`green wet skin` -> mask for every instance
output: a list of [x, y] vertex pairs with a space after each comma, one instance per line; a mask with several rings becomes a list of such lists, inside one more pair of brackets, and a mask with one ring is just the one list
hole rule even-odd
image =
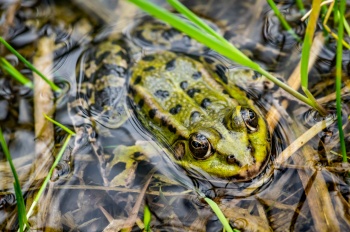
[[[173, 148], [174, 160], [186, 169], [203, 170], [213, 176], [224, 178], [235, 178], [239, 180], [248, 180], [258, 175], [265, 166], [270, 157], [270, 140], [267, 125], [260, 111], [251, 100], [246, 97], [246, 93], [240, 90], [235, 84], [233, 79], [223, 75], [219, 76], [208, 64], [193, 59], [187, 56], [166, 51], [144, 57], [134, 65], [130, 82], [131, 91], [130, 96], [134, 103], [138, 117], [144, 126], [158, 139]], [[253, 75], [253, 73], [247, 70], [241, 75]]]

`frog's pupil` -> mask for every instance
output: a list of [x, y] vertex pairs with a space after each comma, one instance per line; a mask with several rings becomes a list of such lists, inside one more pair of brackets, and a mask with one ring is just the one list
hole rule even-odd
[[255, 113], [251, 110], [249, 108], [249, 116], [252, 121], [255, 117]]
[[206, 147], [202, 145], [205, 145], [203, 144], [202, 144], [196, 141], [192, 141], [192, 146], [196, 148], [197, 148]]

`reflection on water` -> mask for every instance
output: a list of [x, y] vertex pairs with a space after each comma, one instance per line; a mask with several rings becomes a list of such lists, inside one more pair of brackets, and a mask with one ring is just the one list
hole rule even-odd
[[[322, 230], [347, 231], [350, 227], [348, 216], [349, 186], [347, 174], [350, 168], [341, 160], [337, 128], [335, 124], [316, 132], [316, 136], [304, 146], [300, 148], [284, 163], [276, 162], [277, 156], [294, 141], [324, 118], [315, 113], [257, 74], [229, 62], [212, 51], [206, 50], [208, 56], [217, 59], [228, 67], [227, 72], [236, 77], [242, 72], [251, 72], [249, 83], [237, 78], [237, 84], [255, 100], [270, 123], [271, 141], [271, 159], [266, 168], [259, 176], [249, 181], [241, 182], [210, 177], [205, 172], [188, 172], [173, 162], [167, 149], [148, 132], [137, 119], [130, 107], [116, 110], [129, 117], [116, 128], [112, 128], [105, 119], [111, 116], [107, 114], [98, 121], [91, 120], [102, 110], [100, 102], [96, 101], [94, 108], [83, 107], [77, 112], [84, 127], [70, 143], [53, 178], [53, 196], [48, 191], [41, 207], [51, 212], [42, 215], [46, 220], [31, 220], [32, 228], [53, 228], [61, 230], [101, 231], [107, 227], [115, 231], [129, 225], [134, 232], [142, 229], [143, 210], [146, 203], [152, 212], [151, 230], [173, 230], [222, 231], [222, 225], [201, 196], [209, 197], [217, 203], [233, 227], [248, 231], [286, 230], [305, 231]], [[54, 66], [51, 72], [60, 86], [64, 88], [63, 94], [57, 96], [52, 114], [55, 119], [70, 128], [74, 127], [66, 106], [74, 99], [81, 97], [96, 98], [93, 94], [80, 92], [82, 82], [79, 70], [79, 63], [89, 47], [94, 48], [109, 32], [118, 33], [130, 28], [136, 19], [143, 21], [143, 13], [123, 2], [118, 5], [113, 1], [103, 0], [86, 3], [76, 0], [74, 5], [67, 1], [48, 2], [28, 1], [21, 3], [0, 0], [1, 12], [5, 18], [1, 25], [4, 37], [30, 61], [37, 52], [37, 40], [45, 36], [54, 39]], [[223, 32], [224, 37], [243, 51], [246, 55], [283, 79], [291, 74], [300, 59], [300, 45], [282, 27], [265, 1], [212, 1], [205, 4], [195, 1], [185, 1], [188, 6]], [[31, 178], [36, 142], [39, 138], [34, 137], [33, 91], [20, 85], [0, 71], [0, 122], [21, 180], [26, 199], [30, 201], [46, 173], [37, 174], [35, 178]], [[334, 91], [334, 61], [335, 41], [330, 39], [319, 54], [319, 58], [310, 72], [310, 90], [326, 104], [330, 113], [326, 118], [334, 117], [334, 99], [331, 95]], [[0, 165], [0, 230], [13, 230], [17, 227], [15, 202], [12, 187], [12, 176], [1, 151], [2, 161]], [[298, 9], [293, 3], [280, 4], [282, 12], [301, 38], [305, 30], [305, 23], [300, 22]], [[349, 90], [344, 88], [343, 123], [349, 151]], [[114, 109], [120, 106], [120, 99], [126, 100], [127, 84], [121, 89], [107, 93]], [[32, 73], [3, 48], [0, 53], [26, 76], [32, 79]], [[54, 139], [56, 146], [51, 153], [56, 155], [67, 134], [56, 126]], [[343, 67], [349, 68], [348, 51], [344, 51]], [[171, 38], [179, 33], [171, 28], [167, 32]], [[132, 60], [149, 52], [146, 48], [142, 54], [134, 53]], [[182, 44], [197, 44], [187, 37]], [[181, 44], [177, 44], [177, 52], [182, 52]], [[279, 116], [271, 116], [273, 107]], [[135, 144], [139, 145], [139, 150], [130, 146]], [[127, 149], [130, 154], [121, 155]], [[90, 82], [91, 86], [95, 86], [95, 80]]]

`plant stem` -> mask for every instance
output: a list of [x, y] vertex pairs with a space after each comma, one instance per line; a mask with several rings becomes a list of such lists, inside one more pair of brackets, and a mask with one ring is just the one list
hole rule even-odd
[[316, 26], [320, 10], [320, 8], [321, 0], [314, 0], [312, 6], [312, 11], [310, 15], [310, 19], [308, 23], [306, 31], [302, 48], [301, 67], [301, 85], [306, 89], [308, 89], [308, 63], [310, 52], [310, 48], [312, 44], [313, 39]]
[[[343, 49], [342, 44], [344, 28], [344, 22], [343, 20], [339, 20], [338, 29], [338, 38], [337, 42], [336, 59], [336, 103], [337, 119], [337, 123], [339, 132], [339, 136], [341, 148], [342, 158], [343, 156], [343, 162], [347, 162], [346, 149], [343, 130], [342, 126], [341, 97], [341, 93], [342, 71], [342, 57]], [[340, 6], [339, 8], [340, 18], [344, 18], [345, 6], [346, 5], [345, 0], [340, 0]]]

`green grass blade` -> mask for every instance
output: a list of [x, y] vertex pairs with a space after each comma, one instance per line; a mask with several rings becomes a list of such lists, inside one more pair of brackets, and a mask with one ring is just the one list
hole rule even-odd
[[321, 6], [320, 7], [321, 1], [322, 0], [314, 0], [312, 4], [312, 12], [311, 12], [309, 21], [307, 27], [306, 31], [302, 48], [301, 67], [301, 85], [305, 88], [303, 89], [308, 89], [308, 63], [310, 54], [310, 50], [312, 43], [316, 26], [318, 19]]
[[299, 9], [301, 14], [303, 15], [307, 12], [306, 11], [304, 7], [303, 2], [302, 0], [296, 0], [296, 3]]
[[333, 20], [333, 24], [334, 28], [338, 25], [340, 24], [338, 24], [339, 22], [339, 15], [336, 13], [339, 11], [337, 1], [335, 5], [334, 3], [333, 11], [332, 9], [334, 18]]
[[65, 126], [58, 122], [52, 119], [45, 114], [44, 115], [44, 116], [47, 120], [60, 127], [64, 130], [69, 134], [74, 136], [76, 135], [75, 132], [74, 132]]
[[[338, 29], [338, 38], [337, 42], [336, 59], [336, 99], [337, 123], [339, 132], [339, 136], [341, 147], [341, 151], [343, 159], [343, 162], [347, 162], [346, 149], [344, 137], [344, 133], [342, 127], [342, 120], [341, 107], [342, 109], [341, 102], [341, 93], [342, 71], [342, 58], [343, 48], [342, 43], [344, 31], [344, 27], [343, 20], [339, 20]], [[344, 18], [345, 6], [346, 5], [345, 0], [341, 0], [339, 8], [340, 18]]]
[[0, 126], [0, 142], [4, 153], [9, 164], [14, 177], [14, 189], [17, 203], [18, 213], [18, 217], [20, 229], [20, 231], [23, 231], [25, 226], [27, 225], [28, 227], [28, 223], [25, 210], [25, 205], [22, 192], [21, 189], [19, 179], [14, 165], [5, 140], [3, 136], [2, 130]]
[[33, 83], [29, 79], [25, 77], [4, 58], [2, 57], [0, 57], [0, 67], [4, 70], [14, 78], [20, 82], [22, 84], [32, 89], [33, 89]]
[[314, 108], [318, 110], [318, 113], [319, 111], [321, 115], [325, 116], [327, 114], [327, 110], [319, 104], [310, 91], [302, 86], [303, 87], [301, 87], [304, 92], [309, 100], [311, 101], [314, 106]]
[[232, 229], [228, 221], [216, 203], [212, 200], [206, 197], [204, 199], [212, 209], [222, 224], [225, 230], [229, 232], [238, 232], [240, 231], [236, 229]]
[[9, 44], [1, 37], [0, 38], [0, 42], [11, 52], [21, 61], [29, 68], [38, 75], [51, 87], [53, 91], [57, 92], [61, 92], [61, 90], [55, 83], [51, 81], [44, 75], [38, 70], [28, 61], [20, 54]]
[[144, 209], [144, 221], [143, 219], [144, 225], [144, 230], [148, 232], [150, 231], [151, 214], [150, 210], [148, 206], [148, 205], [145, 204]]
[[286, 31], [290, 34], [299, 42], [301, 42], [301, 40], [300, 38], [294, 31], [290, 26], [281, 13], [276, 5], [273, 0], [267, 0], [267, 1], [270, 6]]
[[[24, 228], [29, 225], [27, 222], [25, 207], [24, 203], [24, 199], [22, 195], [21, 194], [21, 187], [14, 182], [14, 187], [17, 204], [18, 210], [18, 217], [19, 227], [19, 231], [24, 231]], [[18, 202], [23, 202], [23, 204], [21, 203]]]
[[227, 41], [204, 22], [196, 15], [181, 3], [177, 0], [167, 0], [167, 1], [171, 6], [190, 20], [197, 26], [203, 30], [217, 39], [225, 43], [227, 43]]
[[344, 27], [348, 35], [350, 36], [350, 27], [347, 21], [346, 22], [346, 18], [343, 16], [342, 16]]

